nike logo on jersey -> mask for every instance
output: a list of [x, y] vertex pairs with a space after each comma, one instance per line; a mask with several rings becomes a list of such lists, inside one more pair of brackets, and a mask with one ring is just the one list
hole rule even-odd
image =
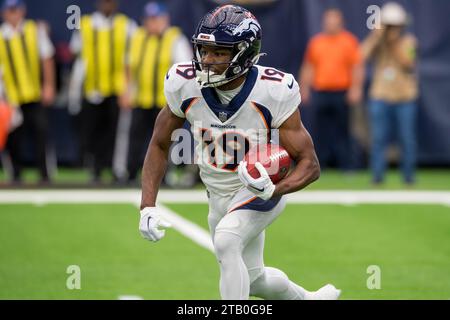
[[294, 81], [292, 78], [291, 84], [288, 85], [288, 88], [291, 89], [293, 88]]

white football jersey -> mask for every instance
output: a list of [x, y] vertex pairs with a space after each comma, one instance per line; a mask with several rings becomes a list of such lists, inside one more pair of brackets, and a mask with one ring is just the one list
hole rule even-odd
[[250, 148], [257, 144], [268, 142], [277, 132], [270, 129], [278, 129], [286, 119], [296, 111], [301, 101], [298, 84], [292, 75], [270, 67], [254, 66], [247, 74], [247, 78], [240, 92], [226, 105], [221, 103], [214, 88], [205, 88], [201, 89], [195, 78], [195, 74], [191, 61], [174, 65], [169, 71], [165, 80], [164, 91], [170, 110], [176, 115], [189, 121], [195, 142], [195, 158], [200, 170], [200, 176], [207, 189], [218, 194], [227, 194], [236, 192], [241, 188], [242, 184], [237, 174], [237, 166]]

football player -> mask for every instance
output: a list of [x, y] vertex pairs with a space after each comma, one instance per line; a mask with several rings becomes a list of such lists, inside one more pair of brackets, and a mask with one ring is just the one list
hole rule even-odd
[[[161, 111], [156, 122], [155, 133], [150, 143], [143, 168], [140, 231], [142, 236], [152, 241], [160, 241], [169, 225], [159, 214], [155, 204], [159, 187], [166, 167], [172, 132], [183, 125], [185, 120], [190, 122], [195, 141], [201, 178], [207, 189], [209, 204], [208, 222], [217, 259], [220, 266], [220, 291], [222, 299], [248, 299], [250, 295], [266, 299], [337, 299], [340, 293], [333, 285], [327, 285], [312, 293], [293, 282], [280, 269], [264, 266], [263, 255], [265, 230], [282, 212], [286, 204], [284, 195], [302, 189], [317, 179], [321, 173], [310, 135], [302, 124], [298, 107], [301, 101], [298, 84], [292, 75], [272, 68], [257, 65], [261, 46], [261, 27], [255, 17], [246, 9], [233, 5], [225, 5], [217, 8], [206, 14], [200, 22], [192, 39], [196, 56], [192, 62], [179, 63], [173, 66], [167, 74], [164, 88], [168, 106]], [[261, 177], [254, 179], [248, 174], [246, 164], [242, 160], [249, 148], [256, 144], [269, 142], [271, 129], [277, 129], [280, 143], [296, 162], [296, 166], [288, 176], [274, 186], [263, 165], [257, 164]]]

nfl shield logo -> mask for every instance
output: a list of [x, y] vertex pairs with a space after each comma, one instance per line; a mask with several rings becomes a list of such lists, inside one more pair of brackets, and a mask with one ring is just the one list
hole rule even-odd
[[227, 119], [227, 113], [225, 112], [219, 112], [219, 119], [221, 122], [225, 122]]

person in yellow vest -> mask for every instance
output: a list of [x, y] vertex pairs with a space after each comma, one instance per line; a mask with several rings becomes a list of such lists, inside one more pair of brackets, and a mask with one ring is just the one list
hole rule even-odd
[[89, 15], [82, 16], [80, 24], [80, 30], [75, 31], [72, 37], [70, 45], [72, 52], [80, 57], [74, 66], [82, 70], [73, 73], [82, 76], [83, 86], [81, 120], [81, 151], [84, 156], [92, 156], [93, 182], [100, 182], [100, 177], [103, 170], [112, 168], [112, 160], [114, 151], [119, 114], [118, 97], [125, 91], [125, 57], [129, 40], [136, 28], [136, 23], [125, 15], [118, 12], [118, 0], [97, 0], [97, 11]]
[[129, 182], [135, 182], [138, 171], [142, 166], [147, 146], [151, 138], [155, 121], [160, 110], [167, 105], [163, 89], [164, 79], [171, 66], [175, 63], [192, 60], [192, 49], [189, 41], [178, 27], [171, 26], [168, 10], [165, 4], [161, 2], [150, 2], [145, 5], [143, 15], [143, 24], [135, 33], [132, 38], [128, 55], [128, 89], [121, 98], [121, 105], [125, 107], [133, 106], [129, 140], [127, 168]]
[[44, 107], [48, 107], [53, 103], [55, 95], [55, 70], [53, 57], [54, 53], [54, 48], [48, 36], [45, 25], [30, 19], [25, 19], [26, 13], [26, 6], [23, 0], [4, 0], [1, 6], [3, 23], [0, 27], [0, 81], [3, 101], [15, 108], [15, 116], [21, 118], [21, 124], [9, 134], [6, 148], [10, 156], [12, 166], [12, 177], [14, 182], [21, 182], [22, 163], [21, 153], [27, 132], [33, 137], [35, 144], [36, 161], [39, 168], [41, 183], [49, 183], [49, 175], [47, 161], [48, 135], [48, 129], [46, 113]]

